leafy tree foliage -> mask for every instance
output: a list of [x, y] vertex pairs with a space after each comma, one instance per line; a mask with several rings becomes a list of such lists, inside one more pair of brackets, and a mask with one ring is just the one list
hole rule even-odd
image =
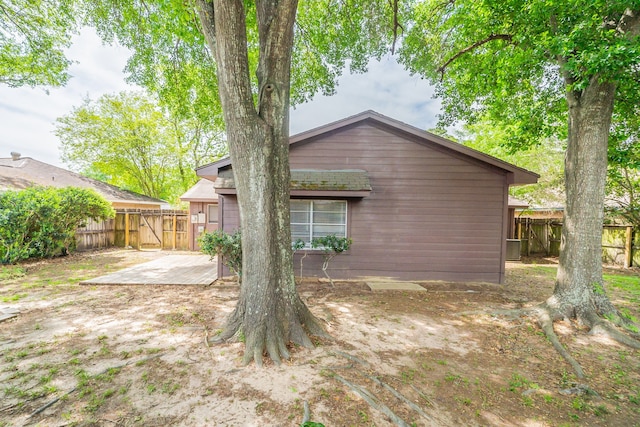
[[[128, 65], [132, 79], [146, 86], [163, 92], [162, 98], [170, 98], [175, 109], [202, 99], [202, 111], [216, 112], [214, 93], [218, 93], [224, 119], [237, 192], [243, 238], [243, 280], [238, 304], [219, 340], [233, 339], [242, 330], [246, 339], [245, 362], [253, 360], [260, 365], [265, 351], [277, 363], [290, 356], [286, 346], [289, 341], [308, 347], [313, 345], [307, 334], [327, 334], [296, 293], [293, 273], [289, 218], [289, 187], [290, 175], [288, 157], [290, 100], [305, 100], [318, 91], [333, 91], [335, 77], [348, 61], [356, 69], [362, 69], [371, 55], [380, 54], [387, 46], [379, 42], [392, 33], [383, 14], [391, 8], [384, 0], [347, 2], [282, 0], [274, 1], [211, 0], [150, 2], [84, 1], [90, 22], [106, 40], [115, 39], [135, 52]], [[365, 27], [374, 38], [359, 37]], [[292, 70], [292, 57], [297, 63]]]
[[459, 141], [465, 145], [505, 161], [536, 172], [541, 176], [537, 184], [531, 185], [514, 187], [509, 190], [512, 195], [533, 205], [545, 207], [563, 206], [564, 202], [564, 176], [563, 172], [564, 144], [555, 137], [544, 138], [537, 144], [515, 151], [510, 145], [511, 137], [510, 126], [484, 120], [466, 126], [458, 135]]
[[114, 212], [109, 202], [93, 190], [69, 187], [65, 188], [34, 187], [19, 191], [7, 191], [0, 194], [0, 262], [5, 263], [12, 263], [32, 257], [41, 258], [67, 254], [75, 249], [75, 230], [90, 218], [99, 221], [114, 217]]
[[76, 32], [76, 11], [72, 0], [14, 0], [8, 1], [0, 0], [0, 82], [11, 87], [44, 85], [55, 86], [65, 85], [69, 77], [67, 69], [71, 62], [66, 58], [63, 50], [70, 45], [71, 36]]
[[328, 235], [326, 236], [314, 238], [311, 243], [312, 248], [322, 249], [324, 258], [322, 268], [323, 272], [333, 286], [334, 284], [327, 271], [329, 263], [334, 257], [348, 250], [353, 242], [351, 238], [341, 237], [334, 235]]
[[57, 120], [56, 135], [60, 138], [63, 160], [76, 170], [118, 186], [153, 197], [173, 201], [197, 181], [194, 168], [218, 158], [225, 148], [219, 130], [186, 114], [182, 118], [159, 107], [154, 98], [141, 92], [122, 92], [115, 95], [105, 95], [95, 101], [86, 99], [83, 105]]
[[242, 250], [241, 233], [239, 229], [232, 233], [227, 233], [220, 229], [210, 232], [205, 232], [197, 239], [202, 252], [209, 255], [213, 258], [215, 256], [221, 257], [224, 264], [233, 272], [237, 275], [239, 280], [241, 280], [242, 274]]
[[[524, 146], [550, 136], [566, 137], [565, 174], [566, 201], [560, 260], [554, 293], [547, 301], [539, 318], [550, 339], [561, 347], [553, 332], [551, 321], [558, 318], [574, 318], [596, 331], [605, 331], [617, 339], [634, 346], [640, 346], [618, 332], [603, 319], [610, 319], [619, 325], [626, 322], [604, 292], [601, 257], [601, 235], [610, 129], [629, 127], [640, 102], [640, 86], [636, 83], [640, 64], [640, 4], [636, 1], [615, 1], [599, 0], [588, 2], [571, 0], [556, 2], [537, 0], [460, 0], [452, 1], [428, 0], [418, 3], [407, 18], [412, 20], [402, 44], [401, 59], [411, 70], [426, 76], [437, 86], [437, 94], [442, 97], [445, 123], [460, 119], [472, 121], [482, 118], [509, 124], [514, 146]], [[583, 373], [574, 360], [573, 366], [580, 377]]]

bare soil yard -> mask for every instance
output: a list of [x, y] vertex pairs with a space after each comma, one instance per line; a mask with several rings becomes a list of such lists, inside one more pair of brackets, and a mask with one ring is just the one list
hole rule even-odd
[[[507, 284], [424, 282], [427, 292], [395, 291], [373, 292], [360, 282], [336, 282], [335, 289], [323, 281], [305, 279], [299, 290], [314, 314], [324, 319], [334, 341], [317, 340], [315, 349], [292, 348], [292, 360], [278, 367], [265, 360], [265, 367], [241, 366], [243, 343], [206, 346], [205, 338], [220, 329], [237, 299], [237, 286], [223, 281], [209, 287], [181, 286], [80, 286], [77, 282], [157, 257], [163, 253], [124, 251], [103, 251], [11, 267], [0, 267], [0, 305], [21, 309], [17, 317], [0, 323], [0, 426], [38, 425], [43, 426], [300, 426], [307, 404], [313, 421], [329, 426], [377, 426], [400, 425], [431, 426], [640, 426], [640, 353], [597, 336], [589, 336], [572, 324], [556, 324], [561, 340], [587, 371], [587, 380], [577, 381], [567, 363], [554, 351], [536, 324], [525, 318], [511, 320], [492, 315], [490, 310], [528, 306], [542, 301], [551, 293], [555, 268], [552, 259], [509, 264]], [[638, 318], [640, 307], [640, 279], [637, 271], [606, 270], [610, 294], [617, 305]]]

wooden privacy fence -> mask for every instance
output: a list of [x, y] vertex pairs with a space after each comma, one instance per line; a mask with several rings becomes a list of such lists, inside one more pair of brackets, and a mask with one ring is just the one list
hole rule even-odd
[[[552, 256], [559, 256], [562, 227], [562, 221], [547, 219], [516, 218], [516, 238], [521, 240], [521, 255], [526, 256], [541, 254]], [[632, 226], [607, 225], [603, 227], [603, 262], [627, 267], [640, 266], [640, 232]]]
[[89, 219], [84, 227], [79, 227], [76, 231], [76, 249], [80, 251], [92, 249], [106, 248], [114, 246], [114, 228], [115, 220], [111, 219], [101, 222], [97, 222], [93, 220]]
[[114, 246], [123, 247], [133, 247], [139, 249], [174, 249], [189, 250], [188, 233], [188, 212], [181, 210], [158, 210], [126, 209], [117, 211], [115, 218], [99, 223], [88, 221], [87, 226], [78, 229], [76, 234], [77, 246], [78, 250], [84, 250]]

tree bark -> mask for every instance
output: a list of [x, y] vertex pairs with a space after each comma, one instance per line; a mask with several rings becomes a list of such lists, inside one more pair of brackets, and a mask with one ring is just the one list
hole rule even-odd
[[265, 351], [276, 364], [290, 356], [286, 346], [290, 342], [308, 347], [313, 346], [307, 334], [325, 335], [324, 331], [299, 297], [295, 287], [289, 216], [289, 192], [290, 178], [289, 155], [289, 94], [291, 57], [293, 42], [293, 29], [297, 6], [297, 0], [257, 1], [256, 6], [260, 51], [258, 70], [258, 93], [257, 108], [254, 104], [249, 73], [245, 8], [243, 0], [199, 0], [198, 10], [204, 33], [210, 48], [215, 55], [220, 94], [237, 192], [242, 233], [243, 275], [238, 304], [218, 340], [244, 337], [246, 345], [244, 363], [254, 360], [260, 366]]
[[565, 182], [566, 198], [559, 264], [554, 292], [547, 302], [548, 306], [555, 311], [554, 317], [574, 318], [589, 327], [594, 327], [594, 319], [601, 315], [617, 315], [617, 311], [606, 295], [602, 274], [602, 230], [604, 210], [605, 185], [607, 169], [607, 146], [616, 88], [615, 84], [598, 82], [598, 76], [594, 76], [587, 87], [581, 92], [568, 92], [567, 97], [569, 110], [568, 139], [565, 161]]

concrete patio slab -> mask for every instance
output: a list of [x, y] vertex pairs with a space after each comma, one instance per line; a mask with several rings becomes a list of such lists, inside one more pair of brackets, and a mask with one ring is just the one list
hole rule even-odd
[[208, 255], [167, 255], [149, 262], [130, 267], [114, 273], [81, 282], [82, 285], [199, 285], [209, 285], [217, 279], [217, 262], [211, 260]]
[[372, 291], [398, 290], [415, 291], [422, 291], [426, 292], [425, 288], [416, 283], [410, 282], [401, 281], [385, 280], [368, 280], [366, 283]]

